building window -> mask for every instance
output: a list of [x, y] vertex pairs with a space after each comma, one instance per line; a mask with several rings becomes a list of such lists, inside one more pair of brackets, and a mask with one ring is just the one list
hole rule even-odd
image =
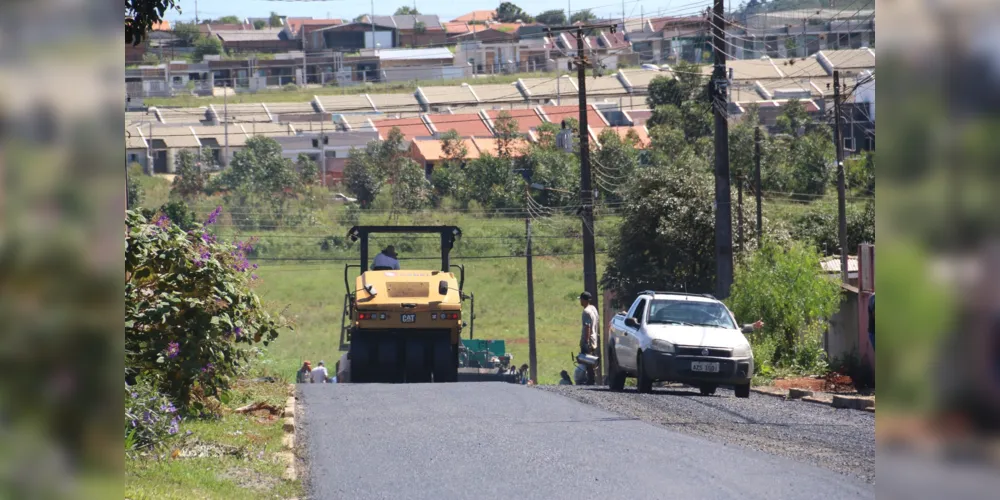
[[327, 150], [329, 151], [325, 151], [325, 157], [328, 158], [337, 158], [336, 151]]

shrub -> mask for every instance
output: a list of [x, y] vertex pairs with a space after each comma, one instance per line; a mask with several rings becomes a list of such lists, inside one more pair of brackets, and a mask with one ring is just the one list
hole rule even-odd
[[838, 308], [840, 300], [840, 283], [823, 275], [816, 251], [799, 242], [793, 242], [780, 245], [773, 242], [765, 242], [764, 246], [753, 254], [741, 265], [737, 267], [728, 304], [740, 321], [764, 320], [764, 329], [750, 336], [758, 364], [770, 363], [776, 368], [787, 368], [802, 372], [821, 372], [826, 370], [826, 363], [820, 340], [828, 319]]
[[178, 432], [178, 426], [180, 422], [178, 411], [169, 399], [157, 391], [156, 387], [146, 378], [140, 378], [135, 384], [129, 385], [126, 381], [124, 394], [125, 410], [125, 424], [124, 435], [126, 443], [126, 452], [146, 451], [156, 448]]
[[[217, 241], [200, 223], [187, 233], [163, 214], [153, 222], [151, 212], [127, 211], [126, 216], [125, 295], [125, 338], [127, 379], [131, 384], [138, 378], [146, 378], [185, 411], [201, 412], [203, 405], [195, 396], [214, 396], [225, 402], [230, 380], [250, 357], [249, 347], [262, 341], [266, 345], [276, 338], [284, 322], [269, 315], [251, 289], [253, 267], [245, 258], [252, 249], [250, 242], [233, 244]], [[206, 224], [214, 223], [221, 209], [217, 209]]]

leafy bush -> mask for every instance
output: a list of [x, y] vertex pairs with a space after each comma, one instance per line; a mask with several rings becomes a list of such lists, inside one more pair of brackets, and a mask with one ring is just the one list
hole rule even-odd
[[161, 206], [160, 210], [162, 214], [169, 218], [172, 223], [178, 225], [183, 231], [188, 231], [194, 228], [196, 223], [194, 211], [190, 210], [187, 204], [180, 200], [175, 200], [167, 203]]
[[[215, 396], [224, 402], [230, 379], [250, 357], [249, 347], [262, 341], [266, 345], [276, 338], [285, 321], [280, 318], [271, 318], [251, 289], [254, 277], [246, 256], [252, 249], [250, 243], [220, 243], [198, 223], [187, 233], [163, 214], [154, 221], [150, 212], [127, 211], [126, 216], [125, 292], [125, 362], [127, 379], [131, 384], [139, 377], [146, 378], [161, 392], [169, 397], [184, 411], [200, 412], [204, 407], [198, 397]], [[214, 223], [221, 209], [217, 209], [206, 224]]]
[[840, 300], [840, 284], [824, 275], [819, 265], [819, 256], [816, 251], [799, 242], [792, 242], [779, 245], [773, 242], [765, 242], [764, 246], [737, 267], [730, 298], [726, 301], [738, 319], [748, 320], [763, 319], [765, 327], [750, 337], [758, 364], [770, 364], [775, 367], [792, 368], [802, 372], [825, 371], [825, 359], [820, 340], [829, 318], [837, 310]]
[[124, 432], [127, 452], [150, 450], [160, 445], [178, 432], [178, 426], [180, 422], [178, 411], [169, 399], [157, 391], [156, 387], [146, 378], [140, 378], [136, 383], [131, 385], [126, 382], [124, 395], [125, 413], [125, 427]]

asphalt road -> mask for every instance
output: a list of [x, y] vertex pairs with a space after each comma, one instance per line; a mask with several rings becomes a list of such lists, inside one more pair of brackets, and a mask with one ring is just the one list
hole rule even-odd
[[[674, 429], [648, 423], [632, 415], [607, 411], [545, 389], [501, 383], [460, 383], [405, 385], [299, 385], [301, 410], [297, 440], [306, 446], [308, 468], [305, 476], [310, 498], [393, 499], [510, 498], [517, 499], [644, 498], [725, 499], [738, 498], [783, 499], [874, 498], [874, 485], [853, 477], [810, 464], [689, 434], [682, 425]], [[578, 393], [598, 393], [581, 388], [570, 388]], [[749, 404], [756, 405], [762, 398], [750, 398]], [[649, 397], [670, 398], [660, 393]]]

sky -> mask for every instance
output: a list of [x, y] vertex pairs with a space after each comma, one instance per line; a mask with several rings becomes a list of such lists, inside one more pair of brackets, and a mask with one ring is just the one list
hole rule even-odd
[[[241, 17], [267, 17], [273, 10], [281, 15], [320, 18], [352, 19], [361, 14], [368, 14], [371, 10], [371, 1], [359, 0], [241, 0], [237, 2], [230, 0], [177, 0], [182, 12], [170, 11], [165, 17], [170, 21], [194, 21], [196, 3], [199, 19], [222, 17], [226, 15], [237, 15]], [[452, 0], [375, 0], [375, 15], [391, 15], [399, 6], [415, 6], [422, 13], [439, 15], [442, 21], [447, 21], [471, 11], [495, 9], [501, 2], [493, 0], [474, 0], [459, 2]], [[522, 0], [513, 2], [533, 16], [546, 10], [571, 8], [573, 12], [588, 8], [601, 17], [621, 17], [623, 0]], [[625, 17], [639, 17], [641, 12], [647, 15], [690, 15], [700, 11], [711, 4], [711, 0], [624, 0]], [[731, 0], [727, 0], [727, 8]]]

